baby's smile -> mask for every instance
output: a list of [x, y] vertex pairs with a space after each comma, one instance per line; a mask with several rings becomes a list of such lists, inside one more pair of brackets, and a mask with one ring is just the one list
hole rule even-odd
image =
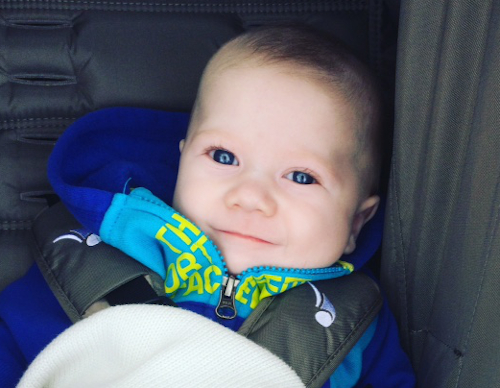
[[233, 238], [244, 240], [251, 242], [262, 244], [276, 245], [276, 244], [272, 242], [262, 238], [234, 231], [224, 230], [218, 230], [224, 237]]

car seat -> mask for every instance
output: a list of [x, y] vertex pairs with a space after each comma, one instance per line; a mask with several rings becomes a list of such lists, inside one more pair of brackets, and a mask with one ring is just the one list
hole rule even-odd
[[495, 71], [500, 64], [498, 42], [500, 8], [494, 1], [434, 2], [410, 2], [393, 0], [255, 1], [239, 2], [227, 0], [199, 2], [193, 0], [141, 2], [120, 1], [0, 0], [0, 290], [25, 273], [33, 261], [32, 221], [55, 198], [46, 176], [46, 162], [56, 140], [73, 121], [89, 112], [108, 107], [125, 106], [189, 112], [203, 67], [214, 52], [226, 41], [248, 28], [268, 23], [297, 22], [308, 24], [347, 43], [380, 77], [391, 102], [396, 59], [396, 27], [399, 22], [396, 87], [394, 145], [391, 164], [387, 166], [388, 191], [385, 236], [379, 273], [401, 327], [403, 343], [412, 360], [420, 387], [499, 387], [500, 350], [495, 337], [500, 318], [497, 308], [499, 235], [498, 226], [499, 200], [499, 79]]

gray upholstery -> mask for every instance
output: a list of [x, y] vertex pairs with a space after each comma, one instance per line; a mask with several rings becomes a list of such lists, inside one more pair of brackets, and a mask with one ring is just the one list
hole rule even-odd
[[401, 325], [403, 342], [417, 371], [419, 387], [500, 387], [500, 228], [500, 2], [493, 0], [469, 1], [403, 1], [399, 35], [395, 133], [382, 265], [383, 284]]

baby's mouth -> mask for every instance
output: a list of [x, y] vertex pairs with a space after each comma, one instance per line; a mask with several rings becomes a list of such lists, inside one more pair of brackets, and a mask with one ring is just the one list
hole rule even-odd
[[240, 233], [235, 231], [223, 230], [219, 230], [217, 231], [223, 235], [252, 242], [263, 244], [271, 245], [275, 245], [275, 244], [269, 241], [253, 236]]

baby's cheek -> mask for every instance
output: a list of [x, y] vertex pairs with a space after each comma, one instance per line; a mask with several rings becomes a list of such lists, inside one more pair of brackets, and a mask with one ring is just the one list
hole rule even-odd
[[328, 267], [338, 260], [343, 254], [347, 241], [347, 237], [343, 228], [335, 228], [329, 223], [321, 223], [310, 229], [303, 244], [303, 245], [308, 247], [309, 268], [319, 268]]
[[185, 192], [182, 190], [178, 190], [174, 198], [174, 208], [183, 215], [191, 219], [192, 214], [190, 214], [192, 209], [191, 203], [193, 203], [193, 201], [189, 192]]

